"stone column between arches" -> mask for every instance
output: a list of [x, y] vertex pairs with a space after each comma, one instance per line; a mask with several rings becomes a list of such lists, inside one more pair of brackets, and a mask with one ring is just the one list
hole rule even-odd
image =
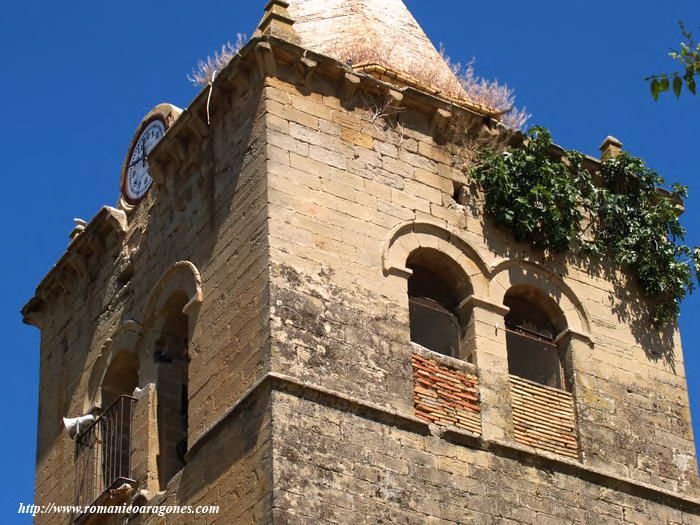
[[482, 435], [485, 440], [511, 440], [513, 436], [513, 427], [511, 413], [511, 401], [509, 381], [505, 325], [504, 317], [509, 311], [508, 307], [471, 295], [460, 304], [460, 315], [469, 319], [465, 349], [469, 349], [471, 355], [461, 356], [476, 364], [478, 370], [482, 424]]
[[582, 461], [586, 462], [586, 451], [592, 450], [593, 440], [591, 435], [581, 431], [584, 423], [582, 416], [582, 402], [589, 387], [585, 385], [583, 375], [578, 372], [587, 369], [586, 361], [594, 345], [593, 339], [590, 335], [567, 328], [556, 337], [555, 342], [560, 349], [560, 353], [567, 383], [573, 396], [575, 413], [576, 430], [578, 441], [579, 456]]
[[134, 408], [132, 432], [132, 477], [141, 483], [140, 488], [149, 495], [153, 495], [159, 491], [157, 458], [158, 442], [157, 420], [156, 413], [157, 408], [156, 387], [155, 383], [148, 383], [143, 389]]

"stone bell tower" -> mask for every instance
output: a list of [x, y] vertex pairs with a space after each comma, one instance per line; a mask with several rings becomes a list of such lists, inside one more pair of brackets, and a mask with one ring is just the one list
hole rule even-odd
[[[471, 190], [453, 140], [456, 123], [472, 139], [501, 132], [493, 111], [470, 100], [401, 0], [270, 0], [255, 36], [184, 111], [163, 103], [139, 124], [123, 165], [120, 201], [74, 229], [67, 249], [22, 311], [25, 322], [41, 329], [41, 365], [36, 504], [216, 506], [220, 512], [196, 515], [103, 514], [82, 510], [69, 517], [79, 523], [212, 523], [619, 524], [692, 524], [700, 522], [700, 492], [680, 337], [672, 328], [662, 333], [650, 329], [634, 281], [622, 287], [593, 274], [575, 257], [547, 259], [498, 230], [481, 212], [482, 196]], [[67, 515], [41, 514], [36, 523], [67, 523]], [[597, 170], [600, 160], [587, 158], [588, 169]]]

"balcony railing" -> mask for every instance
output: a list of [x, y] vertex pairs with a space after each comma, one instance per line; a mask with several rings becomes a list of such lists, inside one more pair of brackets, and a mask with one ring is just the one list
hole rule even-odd
[[76, 468], [76, 505], [91, 506], [107, 491], [117, 488], [125, 483], [135, 484], [131, 476], [131, 435], [133, 412], [136, 398], [124, 395], [116, 399], [93, 424], [80, 434], [77, 441]]

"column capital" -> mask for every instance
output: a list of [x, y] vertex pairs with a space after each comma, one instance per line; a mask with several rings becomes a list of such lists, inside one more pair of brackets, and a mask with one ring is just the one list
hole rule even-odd
[[595, 343], [594, 342], [592, 335], [584, 332], [579, 332], [568, 328], [559, 333], [555, 338], [554, 343], [557, 345], [564, 343], [568, 344], [570, 342], [577, 341], [585, 344], [591, 348], [593, 348]]
[[493, 302], [487, 299], [481, 298], [474, 295], [470, 295], [459, 304], [458, 309], [460, 313], [470, 309], [479, 309], [487, 311], [491, 313], [505, 317], [511, 310], [505, 305]]
[[413, 270], [406, 267], [390, 267], [384, 271], [385, 276], [393, 276], [402, 278], [407, 280], [410, 279], [413, 274]]

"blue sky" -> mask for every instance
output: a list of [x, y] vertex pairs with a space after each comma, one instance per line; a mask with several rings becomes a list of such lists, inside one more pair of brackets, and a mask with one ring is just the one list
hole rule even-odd
[[[186, 107], [198, 91], [185, 79], [195, 63], [241, 32], [251, 35], [267, 0], [143, 1], [98, 2], [82, 0], [63, 2], [5, 0], [0, 9], [0, 97], [4, 122], [0, 129], [1, 179], [5, 194], [2, 207], [3, 255], [0, 261], [3, 289], [0, 301], [0, 323], [7, 338], [4, 346], [5, 392], [0, 398], [5, 425], [0, 440], [4, 472], [11, 475], [0, 497], [0, 522], [30, 523], [29, 517], [17, 517], [18, 502], [32, 502], [37, 408], [39, 330], [22, 325], [18, 311], [33, 294], [35, 286], [65, 250], [73, 217], [91, 218], [102, 205], [117, 202], [120, 167], [132, 134], [143, 115], [161, 101]], [[443, 42], [453, 60], [466, 62], [475, 56], [477, 73], [509, 83], [534, 116], [531, 123], [549, 126], [557, 143], [593, 155], [606, 135], [618, 136], [632, 153], [642, 157], [669, 180], [692, 186], [684, 223], [689, 230], [688, 243], [700, 246], [700, 181], [697, 162], [700, 98], [663, 96], [658, 103], [652, 101], [642, 77], [674, 67], [664, 53], [679, 41], [677, 20], [684, 19], [692, 27], [700, 26], [700, 5], [697, 0], [614, 2], [596, 0], [469, 2], [462, 0], [405, 1], [435, 43]], [[684, 304], [681, 324], [696, 434], [700, 433], [700, 292]]]

